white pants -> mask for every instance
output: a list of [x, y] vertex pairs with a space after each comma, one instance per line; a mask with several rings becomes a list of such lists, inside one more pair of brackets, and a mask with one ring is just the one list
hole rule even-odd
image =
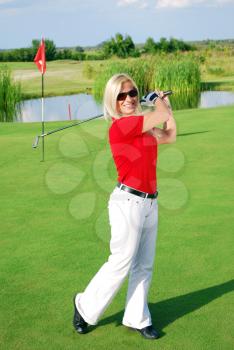
[[110, 248], [111, 254], [108, 259], [89, 283], [84, 292], [76, 295], [76, 305], [78, 310], [86, 322], [91, 325], [95, 325], [100, 317], [112, 300], [129, 273], [129, 282], [124, 316], [122, 323], [127, 326], [140, 329], [152, 324], [151, 317], [148, 307], [147, 300], [147, 296], [151, 280], [155, 253], [158, 218], [158, 210], [157, 199], [142, 198], [115, 188], [110, 197], [109, 204], [109, 217], [111, 228], [111, 235]]

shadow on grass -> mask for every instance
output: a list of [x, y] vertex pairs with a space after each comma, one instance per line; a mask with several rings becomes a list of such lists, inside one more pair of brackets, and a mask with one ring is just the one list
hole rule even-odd
[[[150, 303], [149, 308], [151, 312], [153, 323], [160, 333], [164, 335], [163, 329], [167, 326], [183, 316], [192, 312], [199, 309], [205, 305], [222, 296], [234, 290], [234, 280], [231, 280], [224, 283], [200, 290], [186, 294], [167, 299], [156, 303]], [[117, 326], [121, 326], [124, 310], [102, 320], [97, 325], [102, 326], [111, 323], [116, 323]], [[93, 329], [99, 326], [92, 326], [92, 330]]]
[[190, 135], [204, 133], [210, 132], [213, 130], [209, 130], [205, 131], [201, 131], [188, 133], [183, 133], [177, 134], [177, 137], [180, 136], [178, 137], [183, 136], [189, 136]]

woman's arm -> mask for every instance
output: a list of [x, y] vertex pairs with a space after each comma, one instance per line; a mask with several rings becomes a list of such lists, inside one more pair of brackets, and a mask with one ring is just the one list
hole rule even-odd
[[168, 97], [165, 97], [164, 99], [170, 111], [170, 115], [169, 119], [165, 122], [163, 124], [163, 128], [158, 128], [156, 127], [152, 128], [152, 133], [154, 137], [156, 137], [157, 140], [159, 144], [163, 144], [172, 143], [176, 141], [176, 124], [170, 104]]
[[155, 138], [157, 139], [159, 145], [160, 144], [165, 144], [172, 143], [176, 141], [176, 126], [175, 119], [172, 117], [171, 117], [166, 124], [166, 128], [161, 129], [156, 127], [152, 129], [152, 133]]
[[158, 97], [155, 102], [155, 110], [144, 115], [143, 128], [142, 132], [146, 132], [153, 129], [155, 126], [166, 122], [169, 120], [171, 112], [167, 104], [164, 100], [159, 97]]

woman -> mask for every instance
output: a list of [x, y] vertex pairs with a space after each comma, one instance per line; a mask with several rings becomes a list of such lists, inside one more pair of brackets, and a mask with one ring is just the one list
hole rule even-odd
[[[158, 218], [156, 175], [157, 145], [161, 143], [170, 143], [175, 141], [176, 135], [176, 125], [169, 104], [168, 98], [164, 98], [162, 92], [157, 92], [150, 93], [144, 97], [144, 104], [153, 104], [156, 108], [144, 115], [140, 112], [139, 95], [135, 82], [127, 74], [116, 74], [107, 83], [104, 96], [104, 116], [112, 121], [109, 131], [109, 140], [112, 153], [118, 174], [118, 184], [110, 196], [109, 205], [109, 218], [111, 227], [110, 256], [90, 282], [83, 293], [77, 294], [74, 299], [74, 306], [75, 310], [73, 324], [77, 332], [82, 334], [88, 332], [88, 324], [95, 325], [101, 315], [113, 299], [128, 274], [129, 280], [125, 311], [122, 324], [138, 331], [147, 339], [155, 339], [159, 336], [152, 324], [150, 312], [147, 303], [147, 296], [151, 280], [154, 260]], [[163, 122], [163, 129], [155, 127]]]

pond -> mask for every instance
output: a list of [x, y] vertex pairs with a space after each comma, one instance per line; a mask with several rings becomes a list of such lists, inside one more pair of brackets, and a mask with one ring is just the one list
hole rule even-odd
[[[49, 121], [82, 120], [101, 114], [103, 111], [102, 105], [98, 104], [94, 99], [92, 95], [84, 94], [75, 95], [52, 97], [45, 98], [44, 109], [45, 121]], [[171, 97], [172, 103], [174, 109], [195, 108], [209, 108], [231, 104], [234, 104], [234, 92], [216, 91], [205, 91], [191, 99], [186, 101], [182, 100], [185, 98], [175, 98], [178, 96], [174, 95]], [[24, 102], [22, 108], [22, 114], [20, 119], [17, 120], [20, 122], [41, 122], [41, 99], [32, 99]]]

